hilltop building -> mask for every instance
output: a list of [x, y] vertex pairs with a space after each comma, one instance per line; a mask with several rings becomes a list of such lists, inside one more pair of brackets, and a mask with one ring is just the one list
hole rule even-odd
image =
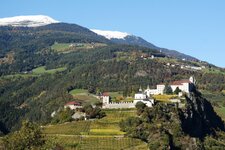
[[171, 84], [170, 85], [173, 91], [173, 92], [177, 89], [175, 88], [179, 88], [182, 92], [189, 93], [192, 91], [195, 84], [195, 79], [192, 77], [191, 76], [189, 80], [187, 79], [176, 81], [175, 81]]
[[[186, 93], [190, 93], [193, 89], [195, 87], [196, 81], [194, 77], [192, 76], [188, 79], [186, 79], [175, 81], [168, 85], [172, 86], [171, 87], [173, 92], [177, 89], [175, 88], [179, 88], [182, 92]], [[160, 95], [164, 94], [165, 84], [158, 84], [156, 89], [150, 89], [149, 86], [147, 88], [144, 93], [146, 93], [149, 98], [152, 95]]]
[[147, 105], [145, 106], [152, 107], [153, 107], [154, 103], [154, 100], [153, 99], [149, 99], [147, 95], [143, 92], [142, 93], [142, 89], [140, 88], [138, 93], [136, 93], [134, 98], [133, 102], [111, 102], [110, 97], [108, 94], [109, 93], [103, 93], [103, 95], [101, 97], [103, 103], [102, 108], [105, 109], [114, 109], [131, 108], [135, 108], [135, 107], [138, 102], [142, 102]]
[[145, 93], [148, 94], [146, 95], [150, 97], [150, 95], [160, 95], [161, 94], [162, 96], [165, 86], [164, 84], [158, 84], [156, 89], [150, 89], [148, 85], [147, 90], [146, 88]]
[[[105, 109], [111, 109], [130, 108], [135, 108], [135, 105], [139, 102], [141, 102], [145, 104], [149, 107], [153, 107], [154, 103], [154, 99], [151, 98], [151, 95], [157, 95], [164, 94], [164, 90], [166, 86], [165, 84], [158, 84], [156, 89], [151, 89], [150, 90], [149, 85], [145, 91], [144, 89], [144, 91], [140, 88], [138, 93], [135, 94], [134, 99], [132, 102], [112, 102], [108, 93], [103, 93], [100, 97], [103, 103], [102, 108]], [[172, 83], [168, 85], [171, 86], [173, 92], [178, 88], [184, 93], [190, 93], [193, 89], [195, 86], [196, 81], [194, 77], [190, 77], [189, 79], [185, 79], [172, 82]], [[178, 102], [177, 98], [172, 101], [177, 102]]]

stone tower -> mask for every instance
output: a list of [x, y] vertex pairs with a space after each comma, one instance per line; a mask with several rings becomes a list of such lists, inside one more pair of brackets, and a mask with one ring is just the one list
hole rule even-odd
[[109, 104], [110, 102], [110, 97], [108, 93], [103, 93], [102, 98], [103, 105], [104, 104]]

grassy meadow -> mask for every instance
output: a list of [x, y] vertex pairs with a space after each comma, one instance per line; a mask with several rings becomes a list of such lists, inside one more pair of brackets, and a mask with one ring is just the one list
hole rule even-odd
[[66, 70], [66, 68], [64, 67], [62, 67], [54, 69], [46, 70], [45, 66], [41, 66], [41, 67], [36, 68], [32, 70], [32, 74], [42, 74], [46, 73], [53, 74], [57, 72], [61, 72]]
[[89, 91], [82, 89], [75, 89], [73, 90], [72, 90], [68, 93], [70, 94], [76, 99], [79, 101], [81, 101], [83, 103], [94, 103], [99, 102], [99, 99], [94, 95], [87, 92]]
[[69, 93], [72, 95], [78, 95], [79, 94], [88, 93], [88, 91], [84, 89], [73, 89], [75, 90], [71, 90]]
[[110, 96], [112, 101], [115, 102], [123, 102], [121, 101], [130, 102], [134, 100], [134, 98], [132, 97], [125, 97], [123, 96], [123, 92], [108, 92], [109, 96]]
[[203, 90], [201, 92], [206, 99], [211, 102], [214, 108], [214, 109], [219, 116], [225, 121], [225, 95], [224, 91], [220, 92], [211, 92]]
[[214, 106], [215, 110], [220, 117], [225, 121], [225, 107], [221, 106], [219, 107], [215, 107]]
[[225, 75], [225, 71], [221, 70], [217, 68], [207, 68], [202, 70], [206, 73], [220, 74], [221, 74]]
[[17, 78], [21, 77], [25, 78], [34, 77], [44, 74], [53, 74], [59, 72], [65, 71], [66, 69], [66, 67], [62, 67], [53, 69], [46, 70], [45, 66], [41, 66], [41, 67], [36, 68], [31, 71], [32, 72], [24, 73], [20, 73], [9, 75], [3, 76], [0, 78]]
[[65, 53], [71, 52], [79, 50], [86, 50], [96, 48], [107, 46], [107, 44], [99, 43], [56, 43], [52, 45], [51, 48], [52, 49], [58, 52]]

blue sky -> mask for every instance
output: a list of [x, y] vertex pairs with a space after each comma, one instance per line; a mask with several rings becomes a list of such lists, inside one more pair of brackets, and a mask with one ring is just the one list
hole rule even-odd
[[188, 0], [184, 1], [180, 0], [1, 0], [0, 11], [0, 18], [21, 15], [39, 15], [37, 14], [47, 15], [57, 20], [65, 22], [74, 23], [90, 28], [106, 30], [114, 30], [128, 32], [142, 37], [148, 41], [158, 46], [170, 49], [174, 49], [222, 67], [225, 67], [225, 0]]

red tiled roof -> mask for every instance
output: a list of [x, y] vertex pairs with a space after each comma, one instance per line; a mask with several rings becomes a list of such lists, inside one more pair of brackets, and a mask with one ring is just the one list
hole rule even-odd
[[78, 106], [82, 105], [78, 102], [72, 101], [68, 102], [64, 105], [76, 105]]
[[190, 80], [186, 79], [182, 79], [184, 80], [175, 81], [170, 84], [173, 85], [183, 85], [183, 83], [191, 83]]
[[163, 83], [159, 83], [161, 84], [156, 84], [159, 85], [166, 85]]
[[101, 95], [105, 96], [109, 96], [109, 93], [107, 92], [105, 92]]

